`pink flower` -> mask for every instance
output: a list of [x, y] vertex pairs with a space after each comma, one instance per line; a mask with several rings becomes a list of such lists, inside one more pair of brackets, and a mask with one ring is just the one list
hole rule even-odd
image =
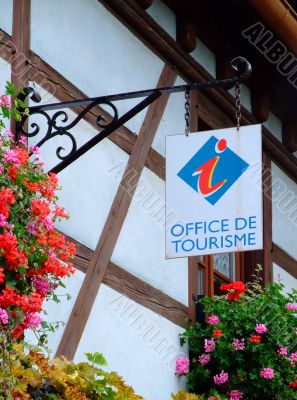
[[[1, 163], [0, 168], [0, 174], [3, 174], [4, 170], [4, 167]], [[1, 143], [0, 145], [1, 147]]]
[[264, 369], [260, 371], [260, 377], [264, 378], [265, 379], [270, 380], [274, 378], [274, 370], [271, 368], [264, 368]]
[[277, 353], [281, 356], [287, 356], [288, 352], [286, 348], [280, 345], [278, 351], [277, 349]]
[[10, 162], [14, 164], [15, 166], [19, 166], [20, 164], [19, 160], [18, 155], [14, 150], [7, 150], [3, 155], [3, 159], [4, 157], [5, 162], [9, 163]]
[[7, 129], [6, 132], [7, 136], [10, 138], [14, 139], [14, 134], [10, 131], [12, 130]]
[[217, 385], [221, 385], [227, 382], [229, 378], [229, 376], [227, 372], [226, 374], [223, 370], [220, 374], [214, 376], [213, 379], [215, 384]]
[[241, 391], [237, 390], [232, 390], [230, 393], [230, 400], [241, 400], [244, 394]]
[[208, 354], [203, 354], [201, 355], [200, 355], [198, 359], [201, 365], [205, 365], [209, 363], [211, 359], [210, 355]]
[[241, 351], [245, 349], [245, 339], [243, 338], [240, 340], [235, 338], [232, 343], [233, 348], [238, 351]]
[[34, 236], [36, 236], [40, 233], [39, 232], [37, 225], [33, 223], [28, 223], [26, 226], [26, 228], [27, 232]]
[[7, 313], [5, 309], [1, 308], [0, 309], [0, 320], [1, 320], [3, 324], [7, 324], [9, 320], [9, 318]]
[[33, 283], [34, 289], [35, 287], [36, 292], [42, 295], [46, 295], [49, 291], [51, 289], [51, 285], [47, 282], [45, 278], [36, 278]]
[[9, 108], [11, 103], [9, 97], [6, 95], [1, 95], [0, 98], [0, 106], [5, 106], [3, 107]]
[[0, 227], [6, 227], [7, 225], [7, 220], [4, 214], [0, 213]]
[[185, 357], [181, 357], [183, 358], [177, 358], [176, 361], [176, 369], [175, 373], [178, 375], [180, 375], [187, 374], [189, 371], [189, 359]]
[[54, 229], [54, 225], [53, 222], [49, 216], [45, 217], [42, 221], [42, 225], [48, 230], [52, 230]]
[[25, 136], [21, 136], [19, 139], [19, 143], [23, 145], [23, 146], [27, 146], [27, 138]]
[[220, 322], [219, 317], [215, 315], [211, 315], [210, 317], [209, 315], [208, 322], [209, 324], [214, 326], [219, 324]]
[[216, 343], [214, 339], [205, 339], [204, 344], [205, 352], [208, 353], [212, 352], [214, 351], [216, 347]]
[[297, 304], [295, 303], [287, 303], [286, 305], [286, 309], [292, 311], [297, 311]]
[[263, 334], [267, 332], [267, 328], [265, 324], [256, 324], [255, 331], [259, 334]]
[[293, 363], [297, 362], [297, 352], [294, 352], [293, 354], [292, 352], [289, 358], [292, 363]]
[[24, 321], [27, 328], [31, 329], [36, 327], [37, 328], [39, 327], [42, 321], [42, 319], [38, 313], [34, 312], [28, 312], [26, 316], [25, 321]]

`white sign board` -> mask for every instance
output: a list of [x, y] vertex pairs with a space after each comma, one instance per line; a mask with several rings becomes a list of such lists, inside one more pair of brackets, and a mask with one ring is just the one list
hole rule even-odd
[[241, 127], [239, 132], [234, 128], [203, 132], [168, 136], [166, 138], [166, 258], [186, 257], [197, 255], [205, 255], [229, 252], [263, 249], [262, 192], [262, 150], [261, 125], [253, 125], [245, 127]]

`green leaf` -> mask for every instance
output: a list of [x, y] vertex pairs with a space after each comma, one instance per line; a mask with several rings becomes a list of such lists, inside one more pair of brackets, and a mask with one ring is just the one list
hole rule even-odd
[[99, 366], [103, 366], [107, 365], [107, 363], [105, 359], [101, 353], [96, 352], [94, 353], [85, 353], [86, 356], [88, 361], [94, 364]]

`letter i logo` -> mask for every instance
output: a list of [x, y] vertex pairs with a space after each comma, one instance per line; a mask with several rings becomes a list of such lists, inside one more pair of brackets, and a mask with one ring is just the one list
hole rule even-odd
[[229, 189], [239, 178], [248, 167], [250, 165], [241, 158], [228, 147], [226, 139], [219, 140], [213, 136], [212, 136], [177, 174], [181, 179], [207, 200], [210, 204], [214, 205]]

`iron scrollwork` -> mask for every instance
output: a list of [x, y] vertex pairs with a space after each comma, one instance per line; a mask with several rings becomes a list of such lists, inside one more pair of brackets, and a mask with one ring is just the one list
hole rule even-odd
[[[56, 149], [56, 155], [59, 160], [63, 161], [76, 152], [78, 147], [75, 137], [71, 132], [71, 131], [87, 113], [95, 107], [104, 105], [109, 107], [112, 110], [111, 119], [107, 122], [103, 115], [99, 114], [96, 119], [96, 124], [100, 130], [105, 128], [118, 120], [118, 111], [114, 104], [108, 101], [100, 100], [92, 101], [80, 111], [76, 117], [68, 125], [69, 117], [68, 110], [60, 110], [51, 115], [40, 106], [29, 109], [29, 115], [25, 114], [22, 116], [22, 120], [19, 124], [18, 129], [18, 137], [23, 136], [30, 138], [36, 137], [37, 135], [42, 134], [42, 138], [36, 144], [36, 146], [40, 147], [50, 140], [59, 135], [70, 139], [71, 147], [67, 152], [64, 147], [60, 146]], [[41, 99], [38, 93], [33, 88], [25, 88], [25, 96], [21, 94], [23, 102], [28, 97], [34, 102], [39, 103]], [[46, 120], [46, 124], [40, 124], [36, 122], [30, 122], [30, 118], [35, 115], [43, 116]]]

